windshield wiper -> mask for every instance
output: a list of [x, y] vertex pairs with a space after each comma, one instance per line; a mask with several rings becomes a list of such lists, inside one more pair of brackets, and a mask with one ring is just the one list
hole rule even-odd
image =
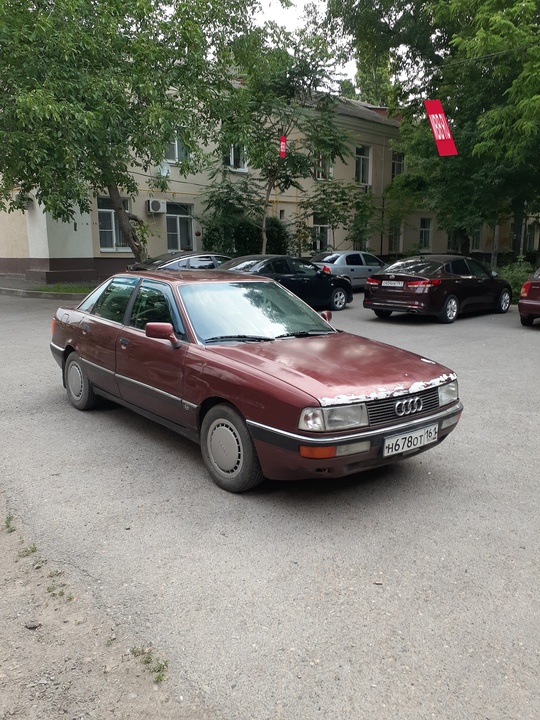
[[223, 336], [218, 336], [207, 338], [203, 341], [206, 343], [211, 343], [223, 341], [255, 342], [270, 342], [274, 340], [274, 338], [270, 337], [250, 335], [221, 335]]
[[313, 329], [311, 330], [306, 330], [288, 333], [282, 334], [277, 336], [276, 339], [292, 337], [298, 338], [303, 337], [318, 336], [330, 334], [334, 334], [335, 331], [331, 330], [317, 330]]

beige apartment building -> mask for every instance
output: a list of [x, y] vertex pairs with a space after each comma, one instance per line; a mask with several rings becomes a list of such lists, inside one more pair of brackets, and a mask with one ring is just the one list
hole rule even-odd
[[[121, 236], [109, 199], [105, 196], [94, 199], [90, 214], [76, 215], [70, 223], [56, 222], [30, 197], [25, 212], [0, 213], [0, 275], [17, 275], [30, 280], [49, 283], [70, 280], [98, 280], [124, 269], [133, 257]], [[343, 100], [339, 109], [339, 121], [349, 134], [352, 154], [345, 164], [339, 160], [333, 167], [320, 168], [314, 179], [305, 182], [304, 193], [310, 193], [312, 183], [323, 182], [330, 174], [334, 179], [357, 183], [373, 196], [375, 208], [375, 229], [364, 249], [385, 258], [417, 248], [433, 253], [445, 253], [452, 248], [446, 232], [439, 228], [434, 214], [418, 209], [397, 226], [391, 224], [385, 214], [383, 192], [394, 176], [404, 170], [404, 156], [394, 148], [399, 135], [399, 121], [388, 117], [385, 110], [354, 101]], [[182, 177], [177, 167], [184, 151], [179, 143], [172, 142], [158, 171], [169, 175], [169, 190], [165, 193], [151, 193], [148, 187], [149, 177], [135, 172], [140, 194], [133, 200], [124, 200], [129, 210], [148, 222], [151, 233], [148, 244], [149, 256], [187, 249], [204, 250], [204, 234], [198, 219], [203, 211], [201, 196], [209, 181], [205, 172]], [[338, 228], [332, 235], [323, 218], [315, 213], [311, 219], [313, 230], [313, 253], [331, 246], [334, 250], [350, 248], [345, 229]], [[276, 193], [271, 200], [268, 215], [277, 217], [292, 227], [303, 193], [294, 190], [285, 194]], [[232, 146], [228, 163], [231, 181], [250, 170], [240, 148]], [[488, 229], [483, 229], [475, 238], [471, 250], [489, 253], [493, 238]], [[499, 238], [499, 251], [509, 249], [510, 235], [509, 231]]]

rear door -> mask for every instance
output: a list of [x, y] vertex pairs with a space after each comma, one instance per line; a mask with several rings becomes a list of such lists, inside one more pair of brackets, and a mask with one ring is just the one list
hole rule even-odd
[[467, 263], [470, 268], [475, 284], [475, 301], [478, 307], [487, 308], [492, 308], [496, 306], [498, 302], [501, 289], [500, 284], [488, 271], [482, 263], [468, 257]]
[[115, 353], [117, 339], [124, 323], [125, 314], [131, 297], [138, 280], [134, 278], [125, 277], [113, 279], [94, 303], [91, 295], [88, 299], [89, 307], [81, 306], [80, 310], [87, 310], [88, 314], [84, 315], [79, 326], [79, 335], [76, 349], [84, 364], [90, 382], [95, 386], [113, 395], [118, 396], [118, 389], [115, 377], [115, 369], [116, 357]]
[[344, 255], [344, 265], [334, 265], [336, 272], [339, 268], [339, 273], [347, 276], [350, 278], [353, 288], [360, 288], [364, 287], [366, 278], [368, 273], [367, 267], [364, 265], [361, 254], [357, 252], [352, 252]]

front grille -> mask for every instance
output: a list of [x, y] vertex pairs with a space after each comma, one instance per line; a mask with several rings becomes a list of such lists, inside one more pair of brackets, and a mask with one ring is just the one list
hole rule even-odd
[[[410, 420], [428, 415], [439, 408], [439, 397], [438, 388], [433, 388], [411, 395], [407, 394], [386, 399], [373, 401], [366, 403], [368, 412], [369, 423], [370, 427]], [[404, 400], [417, 397], [422, 399], [422, 410], [405, 416], [400, 417], [396, 412], [395, 407], [396, 402], [400, 400]]]

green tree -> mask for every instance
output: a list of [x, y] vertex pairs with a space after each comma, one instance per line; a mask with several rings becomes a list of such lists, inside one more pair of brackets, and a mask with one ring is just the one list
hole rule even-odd
[[[325, 41], [320, 35], [305, 31], [294, 34], [288, 33], [272, 22], [264, 27], [240, 38], [234, 45], [234, 60], [237, 71], [238, 83], [228, 95], [220, 141], [222, 154], [227, 154], [232, 144], [244, 147], [249, 167], [259, 182], [262, 217], [262, 253], [266, 252], [267, 243], [266, 224], [266, 211], [274, 191], [285, 192], [293, 187], [302, 190], [301, 181], [314, 176], [315, 168], [331, 163], [338, 157], [342, 159], [350, 152], [347, 135], [336, 122], [337, 99], [332, 94], [331, 87], [334, 76], [334, 64]], [[286, 153], [280, 154], [280, 137], [286, 137]]]
[[180, 169], [191, 170], [221, 113], [220, 96], [230, 83], [223, 50], [246, 27], [241, 18], [250, 16], [248, 0], [217, 0], [211, 4], [200, 0], [170, 3], [159, 0], [139, 0], [129, 3], [112, 0], [4, 0], [0, 5], [0, 59], [2, 70], [0, 81], [0, 208], [7, 209], [23, 208], [22, 200], [15, 201], [13, 191], [19, 189], [21, 198], [32, 193], [45, 210], [58, 220], [70, 221], [76, 209], [89, 212], [92, 197], [107, 190], [113, 204], [122, 233], [138, 260], [144, 250], [136, 227], [142, 222], [123, 208], [122, 195], [136, 196], [139, 190], [137, 177], [150, 175], [155, 187], [165, 188], [167, 179], [156, 173], [168, 142], [177, 135], [192, 156]]

